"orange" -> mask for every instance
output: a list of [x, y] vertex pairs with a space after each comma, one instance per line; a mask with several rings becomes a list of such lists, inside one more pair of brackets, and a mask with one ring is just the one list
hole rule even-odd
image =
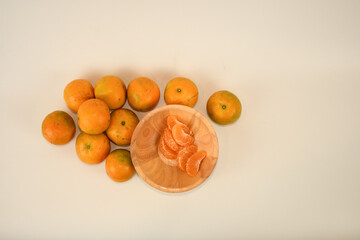
[[103, 161], [109, 153], [110, 151], [110, 142], [106, 136], [105, 134], [100, 134], [92, 135], [82, 132], [77, 136], [75, 147], [76, 145], [76, 152], [81, 161], [82, 161], [88, 164], [97, 164]]
[[176, 143], [180, 145], [180, 146], [184, 146], [192, 144], [194, 141], [194, 137], [184, 131], [183, 127], [179, 124], [175, 124], [173, 128], [172, 129], [172, 135]]
[[183, 123], [179, 121], [175, 115], [169, 115], [166, 120], [167, 121], [167, 125], [170, 131], [171, 129], [172, 131], [173, 126], [178, 123], [179, 124], [183, 124]]
[[170, 147], [165, 144], [164, 140], [164, 136], [162, 135], [160, 138], [158, 146], [159, 149], [164, 156], [169, 159], [176, 159], [177, 155], [177, 152], [173, 151]]
[[237, 96], [230, 92], [225, 90], [219, 91], [214, 93], [208, 100], [207, 105], [207, 112], [210, 118], [215, 122], [219, 124], [224, 125], [233, 123], [238, 120], [241, 114], [242, 107], [240, 101]]
[[172, 135], [172, 132], [167, 128], [166, 127], [163, 133], [163, 137], [165, 144], [169, 147], [174, 151], [176, 152], [180, 150], [180, 146], [176, 143]]
[[186, 165], [188, 160], [193, 154], [197, 152], [197, 146], [195, 145], [188, 145], [180, 150], [177, 156], [177, 162], [178, 166], [182, 171], [186, 171]]
[[180, 121], [178, 119], [175, 115], [169, 115], [167, 118], [167, 125], [169, 129], [170, 130], [172, 131], [173, 126], [176, 124], [180, 124], [183, 129], [185, 133], [190, 133], [190, 135], [194, 134], [192, 132], [187, 125], [186, 125]]
[[160, 91], [158, 85], [153, 81], [152, 80], [145, 77], [140, 77], [131, 81], [128, 86], [127, 93], [128, 102], [132, 108], [138, 111], [148, 111], [154, 108], [157, 104], [159, 100], [160, 96]]
[[97, 82], [95, 86], [95, 97], [102, 100], [108, 105], [110, 109], [116, 109], [120, 108], [124, 105], [126, 98], [126, 87], [124, 83], [120, 78], [113, 76], [106, 76], [97, 81]]
[[106, 131], [107, 135], [111, 141], [118, 145], [128, 145], [130, 144], [132, 135], [136, 127], [139, 122], [138, 118], [134, 112], [128, 109], [120, 109], [113, 111], [111, 114], [111, 120], [110, 125]]
[[188, 175], [193, 177], [194, 176], [198, 173], [202, 160], [206, 158], [207, 154], [205, 151], [199, 151], [192, 155], [188, 160], [186, 164], [186, 171]]
[[181, 77], [177, 77], [169, 81], [166, 86], [164, 94], [164, 97], [166, 104], [178, 104], [185, 105], [191, 107], [192, 107], [196, 104], [198, 97], [198, 89], [194, 82], [189, 79]]
[[106, 103], [101, 100], [97, 99], [90, 99], [81, 104], [78, 110], [78, 124], [80, 129], [85, 132], [89, 134], [99, 134], [103, 132], [107, 129], [110, 124], [110, 111]]
[[46, 116], [42, 123], [42, 133], [45, 139], [49, 142], [56, 145], [62, 145], [68, 143], [74, 136], [76, 130], [74, 121], [71, 116], [67, 113], [63, 111], [54, 111]]
[[119, 182], [123, 182], [128, 180], [134, 175], [135, 171], [131, 158], [130, 153], [128, 150], [122, 149], [117, 149], [113, 151], [107, 156], [106, 161], [105, 168], [108, 175], [113, 181]]
[[85, 101], [91, 98], [94, 98], [94, 89], [90, 82], [86, 80], [82, 79], [78, 79], [72, 81], [65, 87], [63, 95], [65, 101], [67, 105], [73, 112], [77, 112], [80, 105]]

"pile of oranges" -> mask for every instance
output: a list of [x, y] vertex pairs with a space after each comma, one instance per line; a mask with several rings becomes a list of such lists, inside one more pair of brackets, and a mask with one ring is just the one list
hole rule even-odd
[[[64, 90], [64, 101], [71, 111], [77, 113], [77, 122], [81, 132], [75, 141], [76, 153], [80, 160], [88, 164], [97, 164], [106, 160], [105, 168], [109, 177], [116, 182], [123, 182], [128, 180], [134, 175], [135, 171], [129, 151], [124, 149], [117, 149], [111, 152], [110, 141], [119, 146], [126, 146], [130, 144], [133, 133], [139, 121], [137, 115], [130, 109], [123, 108], [126, 99], [133, 110], [144, 112], [149, 111], [156, 107], [160, 98], [160, 89], [154, 81], [145, 77], [134, 78], [127, 87], [120, 78], [113, 76], [105, 76], [96, 82], [95, 88], [89, 81], [82, 79], [74, 80], [67, 84]], [[206, 152], [197, 150], [197, 146], [193, 145], [194, 137], [190, 129], [185, 130], [186, 136], [174, 136], [174, 134], [182, 134], [187, 126], [178, 121], [175, 116], [169, 116], [167, 120], [168, 126], [159, 142], [159, 148], [164, 156], [169, 159], [176, 159], [178, 167], [182, 170], [187, 172], [190, 176], [195, 176], [198, 170], [202, 159], [206, 157]], [[210, 118], [215, 122], [222, 125], [233, 123], [241, 116], [241, 105], [239, 99], [229, 91], [220, 91], [213, 94], [207, 102], [207, 111]], [[67, 143], [75, 136], [76, 124], [70, 115], [63, 111], [54, 111], [46, 116], [42, 123], [42, 134], [47, 141], [56, 145], [62, 145]], [[179, 104], [192, 107], [196, 104], [198, 97], [198, 88], [190, 79], [177, 77], [167, 83], [164, 93], [165, 104]], [[177, 140], [173, 146], [169, 141], [170, 137]], [[184, 143], [178, 142], [183, 139]]]

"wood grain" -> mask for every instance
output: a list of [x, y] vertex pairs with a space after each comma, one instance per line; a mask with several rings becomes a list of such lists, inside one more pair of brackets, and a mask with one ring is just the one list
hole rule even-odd
[[[206, 180], [212, 172], [217, 162], [219, 149], [218, 140], [215, 131], [207, 118], [197, 111], [195, 109], [181, 105], [168, 105], [156, 109], [148, 113], [138, 124], [133, 134], [131, 144], [131, 155], [134, 166], [139, 176], [146, 182], [153, 187], [162, 191], [175, 193], [188, 191], [198, 186]], [[158, 149], [158, 142], [163, 131], [167, 127], [166, 122], [166, 118], [170, 115], [175, 115], [194, 132], [195, 142], [199, 150], [206, 150], [207, 156], [202, 163], [198, 174], [194, 177], [190, 177], [171, 162], [167, 162], [166, 159], [161, 159]]]

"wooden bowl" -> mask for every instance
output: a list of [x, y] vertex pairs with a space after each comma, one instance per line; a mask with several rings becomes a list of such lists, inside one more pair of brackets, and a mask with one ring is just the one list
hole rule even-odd
[[[138, 124], [133, 134], [131, 144], [131, 157], [135, 168], [139, 176], [146, 182], [153, 187], [159, 190], [172, 193], [188, 191], [198, 186], [206, 180], [212, 172], [217, 162], [219, 148], [216, 133], [208, 119], [194, 109], [183, 105], [166, 105], [149, 112]], [[158, 150], [158, 142], [162, 133], [167, 126], [166, 119], [168, 115], [176, 115], [183, 123], [187, 124], [194, 134], [195, 140], [194, 144], [198, 145], [198, 150], [206, 150], [207, 156], [201, 163], [199, 172], [195, 177], [191, 177], [177, 167], [170, 163], [166, 163], [159, 155]]]

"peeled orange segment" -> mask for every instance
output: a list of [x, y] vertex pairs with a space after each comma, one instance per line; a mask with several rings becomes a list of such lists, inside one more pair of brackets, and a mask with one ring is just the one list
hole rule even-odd
[[188, 160], [186, 164], [186, 171], [188, 175], [194, 177], [198, 173], [202, 160], [206, 158], [207, 154], [205, 151], [201, 151], [194, 153]]
[[175, 124], [173, 128], [172, 129], [172, 135], [176, 143], [180, 145], [180, 146], [184, 146], [192, 144], [194, 141], [194, 137], [190, 135], [191, 134], [185, 132], [180, 124]]
[[176, 143], [172, 135], [172, 132], [167, 128], [165, 128], [163, 135], [163, 139], [166, 145], [172, 149], [172, 150], [177, 152], [178, 151], [180, 150], [180, 146]]
[[191, 132], [188, 126], [180, 121], [179, 121], [175, 115], [169, 115], [167, 118], [167, 123], [169, 130], [173, 131], [172, 130], [175, 124], [180, 124], [185, 132], [189, 134]]
[[159, 143], [158, 147], [163, 155], [167, 158], [170, 159], [176, 159], [177, 157], [177, 152], [173, 151], [171, 148], [166, 145], [164, 139], [164, 135], [162, 135], [159, 141]]
[[177, 156], [177, 162], [178, 166], [182, 171], [186, 172], [186, 165], [188, 160], [193, 154], [197, 152], [197, 146], [195, 145], [190, 145], [185, 147], [180, 150]]
[[173, 126], [176, 124], [181, 124], [185, 125], [185, 124], [178, 120], [176, 116], [174, 115], [169, 115], [167, 118], [167, 125], [170, 130], [172, 130]]

